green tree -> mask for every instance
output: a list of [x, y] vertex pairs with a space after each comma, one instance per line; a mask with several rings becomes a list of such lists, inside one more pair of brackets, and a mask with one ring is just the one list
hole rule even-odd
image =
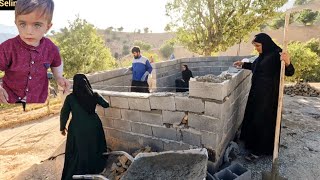
[[319, 56], [308, 47], [307, 42], [306, 44], [299, 42], [291, 42], [288, 47], [288, 51], [291, 57], [292, 62], [295, 67], [295, 73], [293, 77], [291, 78], [287, 78], [296, 81], [304, 80], [308, 81], [312, 80], [316, 80], [320, 76], [317, 74], [319, 67]]
[[164, 43], [160, 48], [160, 52], [164, 58], [169, 58], [170, 56], [174, 51], [174, 47], [173, 43], [172, 43], [168, 41], [169, 42]]
[[116, 29], [120, 32], [121, 32], [125, 29], [122, 27], [121, 27]]
[[314, 25], [312, 24], [316, 21], [319, 14], [319, 11], [313, 11], [310, 9], [304, 9], [302, 12], [301, 11], [297, 20], [304, 24], [305, 26], [310, 25]]
[[[284, 27], [285, 23], [285, 13], [279, 13], [277, 17], [273, 19], [273, 21], [268, 25], [273, 29], [278, 29], [282, 27]], [[291, 24], [295, 21], [295, 17], [296, 13], [291, 13], [290, 16], [289, 24]]]
[[100, 35], [97, 32], [96, 28], [85, 20], [78, 17], [72, 22], [69, 22], [69, 26], [62, 29], [61, 28], [61, 32], [57, 33], [53, 36], [53, 41], [56, 43], [60, 50], [60, 53], [64, 61], [64, 72], [67, 78], [70, 78], [77, 73], [90, 73], [96, 71], [104, 70], [113, 68], [116, 64], [114, 58], [113, 58], [109, 48], [105, 47], [104, 41]]
[[147, 27], [144, 28], [144, 33], [149, 33], [149, 28]]
[[130, 54], [130, 47], [127, 45], [123, 45], [122, 52], [123, 57], [124, 56]]
[[168, 24], [167, 24], [164, 29], [166, 32], [170, 32], [171, 30], [171, 26]]
[[106, 34], [110, 34], [113, 30], [113, 29], [112, 25], [111, 27], [108, 27], [105, 31]]
[[288, 1], [286, 0], [218, 0], [172, 0], [166, 4], [166, 10], [167, 14], [171, 19], [170, 27], [176, 32], [178, 40], [190, 50], [199, 54], [210, 55], [216, 52], [224, 51], [229, 47], [237, 43], [242, 39], [249, 35], [249, 33], [257, 29], [262, 24], [266, 23], [270, 18], [275, 16], [277, 9], [283, 6]]
[[306, 42], [305, 46], [310, 49], [310, 50], [314, 52], [320, 57], [320, 39], [317, 39], [313, 38], [311, 39], [307, 42]]
[[145, 42], [141, 41], [135, 41], [134, 44], [134, 46], [138, 46], [142, 49], [140, 50], [149, 51], [151, 49], [151, 45]]
[[308, 3], [312, 1], [313, 0], [296, 0], [294, 4], [297, 5], [303, 5]]

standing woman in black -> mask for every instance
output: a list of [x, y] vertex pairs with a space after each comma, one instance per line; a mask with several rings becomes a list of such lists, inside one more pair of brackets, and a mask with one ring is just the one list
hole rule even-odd
[[274, 43], [270, 36], [264, 33], [257, 34], [252, 42], [252, 43], [259, 54], [258, 58], [252, 63], [246, 63], [239, 61], [235, 62], [234, 66], [250, 70], [253, 72], [252, 78], [251, 87], [247, 103], [241, 131], [240, 139], [244, 141], [246, 149], [251, 151], [249, 157], [256, 157], [260, 155], [272, 155], [273, 151], [276, 120], [278, 103], [281, 60], [285, 61], [285, 76], [292, 76], [294, 73], [294, 68], [290, 61], [289, 55], [284, 52], [282, 54], [282, 49]]
[[73, 175], [93, 174], [97, 174], [103, 171], [106, 163], [106, 159], [102, 154], [107, 151], [107, 146], [104, 132], [101, 121], [95, 110], [97, 104], [105, 108], [109, 107], [109, 103], [104, 98], [98, 94], [94, 93], [88, 80], [84, 74], [76, 74], [73, 79], [73, 92], [67, 96], [61, 111], [60, 118], [60, 128], [62, 135], [66, 135], [66, 125], [71, 111], [72, 115], [72, 118], [68, 127], [68, 131], [66, 144], [65, 159], [62, 176], [62, 180], [71, 180]]

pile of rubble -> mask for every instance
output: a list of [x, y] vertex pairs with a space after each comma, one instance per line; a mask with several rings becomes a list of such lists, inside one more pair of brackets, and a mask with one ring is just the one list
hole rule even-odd
[[226, 80], [228, 80], [232, 78], [232, 74], [226, 73], [224, 73], [218, 76], [212, 75], [214, 74], [210, 74], [203, 76], [199, 76], [195, 77], [196, 81], [203, 82], [221, 83]]
[[[107, 162], [106, 168], [102, 174], [103, 175], [109, 179], [112, 180], [120, 180], [121, 178], [125, 173], [128, 169], [132, 162], [128, 156], [131, 156], [129, 155], [123, 155], [125, 154], [114, 157], [109, 156]], [[151, 149], [152, 148], [148, 146], [143, 148], [142, 148], [133, 153], [133, 157], [135, 157], [140, 153], [148, 153], [152, 152]]]
[[287, 86], [285, 86], [284, 93], [288, 95], [295, 96], [295, 95], [299, 96], [316, 97], [320, 97], [320, 91], [315, 88], [311, 86], [307, 83], [296, 83], [298, 84]]

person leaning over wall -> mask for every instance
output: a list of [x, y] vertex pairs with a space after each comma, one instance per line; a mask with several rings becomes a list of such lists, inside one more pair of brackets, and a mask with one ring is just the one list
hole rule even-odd
[[244, 62], [238, 61], [234, 63], [235, 67], [251, 70], [253, 74], [252, 77], [251, 87], [246, 107], [241, 130], [240, 140], [243, 140], [247, 149], [252, 152], [246, 158], [250, 160], [257, 158], [261, 155], [272, 155], [273, 151], [275, 130], [279, 92], [279, 88], [281, 61], [285, 61], [285, 76], [292, 76], [295, 71], [294, 67], [291, 63], [289, 55], [285, 52], [277, 45], [273, 41], [270, 36], [264, 33], [261, 33], [256, 35], [252, 42], [252, 43], [259, 55], [253, 62]]

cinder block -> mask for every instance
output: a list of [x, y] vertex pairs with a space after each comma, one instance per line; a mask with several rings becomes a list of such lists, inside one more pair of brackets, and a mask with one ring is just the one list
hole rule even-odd
[[164, 151], [177, 150], [177, 151], [180, 150], [188, 150], [192, 148], [192, 146], [184, 143], [182, 142], [168, 141], [166, 141], [162, 144], [164, 144]]
[[169, 111], [164, 111], [162, 112], [163, 116], [163, 123], [174, 124], [180, 124], [182, 120], [186, 114], [184, 112], [180, 112], [176, 111], [175, 112]]
[[128, 98], [129, 102], [129, 105], [130, 109], [135, 110], [150, 111], [151, 111], [150, 103], [149, 98]]
[[136, 122], [140, 122], [141, 120], [141, 115], [139, 111], [129, 110], [125, 109], [121, 109], [121, 113], [122, 119], [127, 120], [133, 121]]
[[111, 107], [113, 107], [125, 109], [129, 109], [129, 107], [128, 98], [120, 97], [114, 97], [112, 96], [110, 97], [111, 101]]
[[173, 96], [151, 96], [150, 99], [151, 109], [168, 110], [174, 111], [175, 109], [175, 100]]
[[138, 135], [134, 133], [121, 130], [112, 128], [104, 128], [106, 133], [107, 138], [110, 137], [118, 139], [125, 142], [133, 142], [137, 141], [138, 137], [139, 137]]
[[203, 103], [202, 99], [198, 99], [185, 97], [180, 97], [176, 96], [175, 98], [176, 104], [176, 109], [179, 111], [186, 111], [198, 113], [203, 113], [204, 111], [204, 101]]
[[202, 143], [205, 147], [215, 149], [218, 145], [218, 141], [217, 143], [218, 138], [218, 134], [210, 132], [202, 131], [201, 134], [201, 141]]
[[113, 126], [113, 119], [111, 118], [102, 118], [101, 120], [103, 127], [107, 127], [112, 128]]
[[214, 173], [214, 177], [218, 180], [232, 179], [237, 180], [251, 180], [251, 171], [249, 169], [245, 168], [241, 165], [237, 163], [235, 163], [224, 169], [215, 174]]
[[105, 111], [105, 117], [110, 118], [117, 119], [121, 119], [121, 116], [120, 109], [114, 108], [106, 108]]
[[131, 129], [131, 126], [130, 121], [123, 120], [117, 119], [113, 121], [113, 128], [120, 129], [120, 130], [129, 131], [130, 133]]
[[162, 116], [162, 115], [161, 111], [157, 110], [153, 110], [149, 112], [141, 112], [141, 120], [138, 122], [141, 122], [154, 125], [163, 125]]
[[159, 126], [155, 127], [157, 126], [152, 126], [153, 135], [154, 137], [166, 139], [171, 140], [177, 141], [177, 130], [174, 128], [168, 128]]
[[214, 175], [217, 180], [234, 180], [238, 177], [236, 175], [231, 172], [227, 169], [224, 169], [220, 171]]
[[198, 115], [193, 113], [189, 113], [188, 118], [188, 125], [193, 128], [197, 130], [201, 130], [206, 131], [213, 132], [217, 131], [217, 128], [219, 128], [221, 124], [221, 121], [218, 119], [213, 117], [202, 115]]
[[193, 130], [189, 129], [182, 129], [178, 132], [178, 136], [180, 135], [182, 139], [183, 142], [194, 146], [200, 147], [201, 145], [201, 133], [198, 131]]
[[152, 131], [151, 126], [145, 124], [139, 123], [137, 123], [131, 122], [131, 128], [132, 132], [136, 133], [141, 134], [152, 136]]
[[227, 93], [227, 86], [228, 80], [225, 81], [221, 83], [202, 82], [194, 81], [190, 81], [189, 83], [189, 87], [190, 91], [189, 92], [189, 96], [194, 97], [204, 98], [208, 99], [212, 99], [220, 101], [223, 101], [228, 94]]
[[205, 115], [212, 116], [216, 118], [217, 118], [221, 119], [222, 117], [223, 112], [225, 108], [224, 104], [222, 103], [215, 102], [205, 101]]

